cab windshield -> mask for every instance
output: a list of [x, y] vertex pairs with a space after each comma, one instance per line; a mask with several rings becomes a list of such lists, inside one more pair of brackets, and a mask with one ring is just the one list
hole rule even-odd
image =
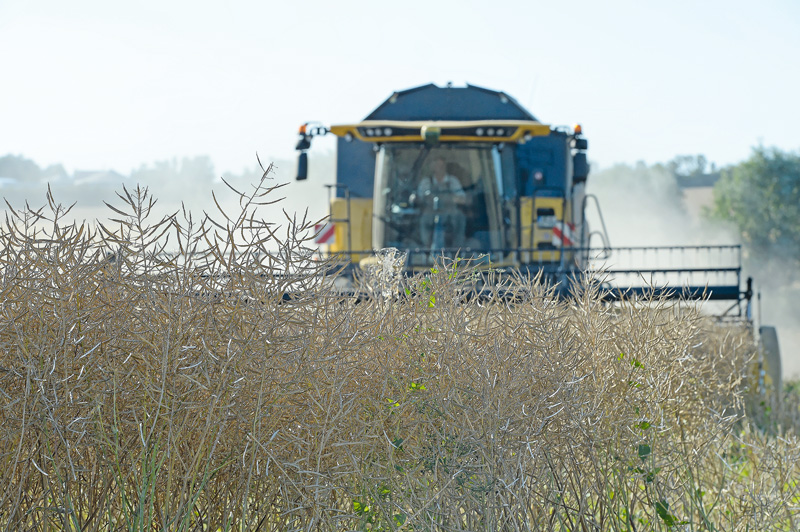
[[395, 247], [400, 249], [429, 251], [435, 253], [473, 250], [477, 251], [504, 248], [503, 215], [502, 210], [503, 187], [500, 152], [491, 145], [441, 144], [431, 147], [422, 144], [405, 144], [383, 145], [377, 157], [373, 243], [375, 248]]

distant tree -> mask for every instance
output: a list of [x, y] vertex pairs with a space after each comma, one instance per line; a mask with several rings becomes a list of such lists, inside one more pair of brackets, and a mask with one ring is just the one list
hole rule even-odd
[[677, 156], [667, 163], [667, 169], [677, 177], [696, 177], [704, 175], [708, 166], [707, 158], [700, 153], [699, 155], [681, 155]]
[[9, 154], [0, 158], [0, 177], [17, 179], [19, 181], [38, 181], [42, 176], [42, 170], [35, 162], [20, 155], [13, 155]]
[[142, 184], [159, 183], [157, 182], [169, 181], [176, 178], [178, 174], [178, 164], [176, 159], [169, 160], [157, 161], [151, 164], [143, 164], [138, 168], [131, 171], [131, 181]]
[[754, 149], [750, 158], [736, 166], [723, 170], [721, 178], [714, 187], [714, 203], [710, 213], [712, 217], [733, 222], [741, 232], [742, 238], [747, 247], [750, 260], [761, 259], [772, 262], [779, 258], [789, 261], [791, 270], [796, 271], [800, 265], [800, 154], [782, 151], [776, 148], [759, 147]]
[[180, 167], [180, 177], [190, 182], [199, 183], [209, 183], [215, 181], [218, 177], [215, 171], [214, 166], [209, 156], [197, 156], [193, 158], [183, 158]]

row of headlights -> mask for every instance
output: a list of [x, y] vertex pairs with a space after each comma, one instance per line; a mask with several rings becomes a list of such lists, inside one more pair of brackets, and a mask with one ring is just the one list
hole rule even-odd
[[505, 129], [501, 128], [488, 128], [484, 131], [484, 129], [479, 127], [475, 131], [476, 136], [484, 136], [484, 134], [489, 137], [502, 136], [506, 133]]
[[364, 133], [367, 137], [380, 136], [385, 136], [387, 137], [392, 135], [392, 129], [387, 127], [382, 129], [380, 128], [365, 128]]
[[[516, 132], [516, 128], [512, 127], [488, 127], [466, 128], [455, 127], [457, 128], [444, 128], [439, 134], [449, 135], [487, 137], [510, 137]], [[409, 128], [404, 128], [394, 129], [390, 127], [359, 127], [358, 130], [361, 135], [368, 138], [374, 138], [391, 137], [393, 134], [399, 136], [415, 136], [421, 134], [420, 130]], [[529, 140], [531, 135], [526, 135], [525, 140]]]

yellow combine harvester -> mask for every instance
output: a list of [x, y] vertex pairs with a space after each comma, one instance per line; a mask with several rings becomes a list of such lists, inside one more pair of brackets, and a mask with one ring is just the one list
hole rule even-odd
[[586, 203], [585, 184], [589, 171], [586, 155], [587, 142], [579, 128], [553, 128], [540, 122], [506, 94], [472, 86], [458, 88], [429, 85], [396, 93], [361, 122], [327, 128], [303, 125], [298, 148], [301, 152], [298, 179], [306, 179], [306, 151], [313, 136], [330, 132], [338, 137], [336, 193], [330, 204], [335, 234], [328, 248], [329, 253], [345, 255], [355, 264], [372, 254], [372, 250], [394, 247], [408, 252], [408, 267], [413, 269], [429, 266], [433, 257], [441, 254], [484, 255], [495, 264], [519, 268], [586, 267], [586, 258], [577, 253], [578, 248], [588, 248], [592, 235], [584, 219]]

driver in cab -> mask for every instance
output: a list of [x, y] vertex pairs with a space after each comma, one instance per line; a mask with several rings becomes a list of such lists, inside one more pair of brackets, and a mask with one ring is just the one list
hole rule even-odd
[[[459, 179], [447, 173], [447, 161], [442, 157], [437, 157], [433, 162], [433, 177], [424, 177], [417, 187], [416, 198], [412, 198], [412, 203], [422, 203], [422, 213], [420, 217], [421, 234], [423, 245], [439, 247], [460, 247], [464, 245], [466, 218], [460, 207], [467, 205], [467, 196], [462, 187]], [[434, 235], [437, 225], [444, 230], [444, 242], [434, 242]]]

